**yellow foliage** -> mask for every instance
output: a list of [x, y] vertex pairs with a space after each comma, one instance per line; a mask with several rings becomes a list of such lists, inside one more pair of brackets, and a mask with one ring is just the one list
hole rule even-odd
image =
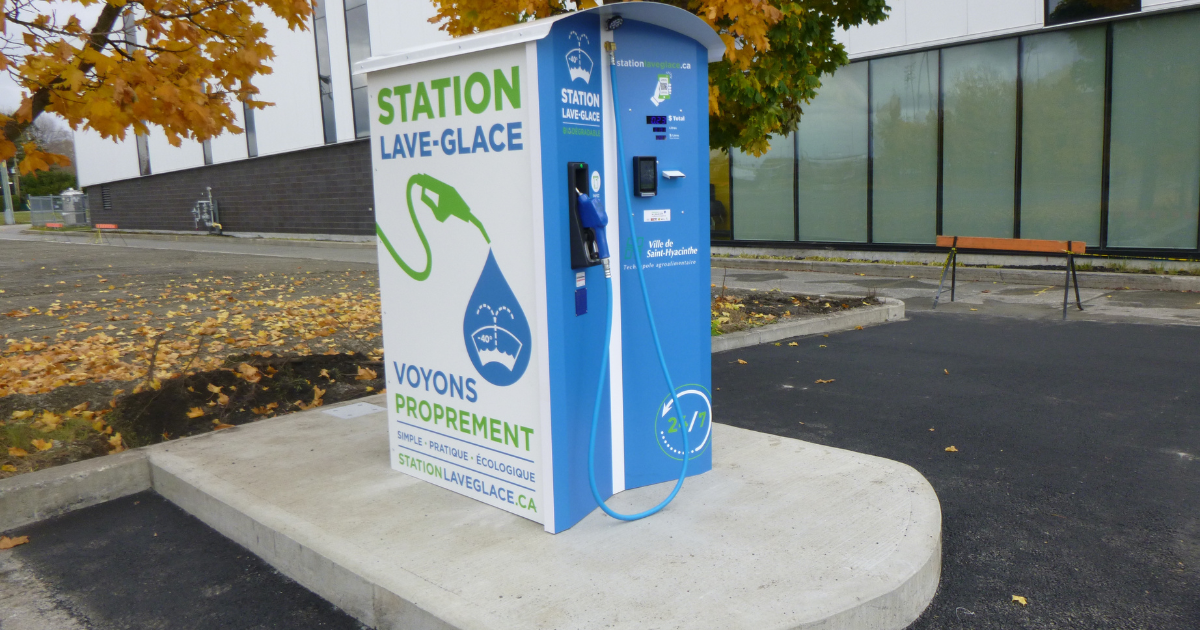
[[[39, 114], [52, 111], [66, 120], [73, 130], [90, 129], [105, 138], [125, 138], [129, 130], [145, 135], [151, 126], [159, 126], [174, 147], [186, 138], [202, 141], [225, 132], [241, 133], [236, 121], [242, 103], [257, 109], [270, 104], [258, 100], [252, 78], [270, 73], [274, 50], [266, 41], [267, 28], [255, 18], [268, 12], [294, 30], [306, 30], [313, 4], [306, 0], [108, 0], [67, 0], [57, 3], [10, 3], [5, 6], [5, 36], [9, 43], [22, 42], [24, 47], [9, 46], [0, 55], [0, 67], [15, 76], [23, 97], [15, 113], [0, 118], [5, 134], [0, 139], [0, 160], [16, 156], [16, 141]], [[44, 152], [31, 143], [23, 145], [22, 174], [70, 163], [66, 157]], [[134, 17], [130, 25], [122, 19], [127, 11]]]
[[53, 442], [40, 439], [35, 439], [30, 442], [38, 451], [45, 451], [50, 450], [53, 446]]

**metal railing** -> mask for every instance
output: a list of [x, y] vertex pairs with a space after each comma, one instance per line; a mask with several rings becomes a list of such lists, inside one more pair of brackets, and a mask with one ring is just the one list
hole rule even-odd
[[87, 195], [80, 193], [52, 196], [32, 196], [28, 198], [31, 224], [36, 227], [44, 227], [49, 223], [58, 223], [66, 227], [73, 226], [90, 226], [90, 219]]

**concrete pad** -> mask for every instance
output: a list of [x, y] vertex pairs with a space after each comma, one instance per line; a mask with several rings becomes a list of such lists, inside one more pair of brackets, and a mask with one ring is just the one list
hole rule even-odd
[[[817, 628], [828, 629], [905, 628], [932, 600], [940, 576], [940, 505], [930, 485], [913, 468], [888, 460], [716, 424], [713, 472], [689, 480], [673, 504], [657, 516], [634, 523], [618, 523], [598, 511], [564, 534], [548, 535], [539, 525], [389, 469], [384, 412], [343, 419], [315, 410], [147, 448], [155, 490], [368, 625], [379, 628], [527, 629], [532, 628]], [[621, 493], [610, 503], [623, 512], [645, 508], [665, 496], [669, 483]], [[362, 401], [384, 404], [382, 395]]]

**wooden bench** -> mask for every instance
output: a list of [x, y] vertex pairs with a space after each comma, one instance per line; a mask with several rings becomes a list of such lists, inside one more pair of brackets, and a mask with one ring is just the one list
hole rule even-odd
[[1079, 310], [1083, 310], [1080, 297], [1074, 257], [1078, 254], [1086, 254], [1086, 243], [1079, 241], [1068, 241], [1029, 239], [981, 237], [938, 236], [936, 240], [937, 247], [947, 247], [949, 250], [935, 297], [933, 306], [935, 310], [942, 293], [947, 271], [951, 274], [951, 301], [955, 301], [957, 254], [959, 249], [991, 251], [1062, 254], [1066, 257], [1066, 277], [1064, 286], [1063, 319], [1066, 320], [1071, 286], [1074, 282], [1076, 303]]

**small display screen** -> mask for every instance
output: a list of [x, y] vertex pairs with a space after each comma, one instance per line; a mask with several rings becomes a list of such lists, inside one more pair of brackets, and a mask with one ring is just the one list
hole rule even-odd
[[650, 158], [642, 158], [638, 160], [639, 178], [639, 192], [644, 191], [653, 191], [656, 189], [657, 167], [656, 159]]
[[667, 122], [667, 116], [657, 116], [647, 115], [646, 118], [646, 123], [653, 125], [665, 125]]
[[666, 132], [666, 128], [664, 127], [654, 127], [651, 131], [658, 133], [664, 133]]

